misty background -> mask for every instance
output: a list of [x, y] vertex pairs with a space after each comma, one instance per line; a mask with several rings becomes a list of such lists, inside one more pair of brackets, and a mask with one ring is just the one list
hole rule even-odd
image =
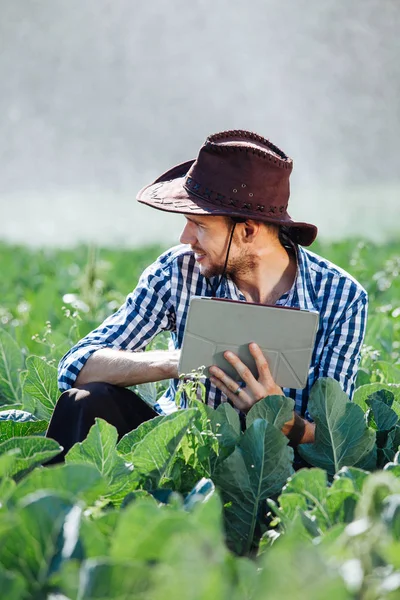
[[141, 2], [125, 0], [0, 0], [0, 239], [24, 244], [67, 246], [83, 241], [125, 246], [175, 242], [183, 224], [182, 217], [156, 211], [136, 203], [136, 192], [176, 163], [194, 158], [208, 134], [232, 128], [251, 129], [269, 138], [294, 159], [290, 212], [294, 218], [315, 223], [325, 239], [359, 236], [380, 240], [398, 236], [400, 211], [400, 0], [251, 0], [246, 3], [235, 0], [180, 0]]

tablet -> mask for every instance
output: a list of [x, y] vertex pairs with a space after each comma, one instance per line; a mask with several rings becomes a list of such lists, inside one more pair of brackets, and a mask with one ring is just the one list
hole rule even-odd
[[212, 365], [217, 365], [236, 381], [240, 382], [240, 377], [236, 371], [225, 359], [223, 355], [224, 351], [231, 350], [249, 367], [254, 376], [258, 377], [256, 365], [248, 347], [250, 342], [256, 342], [261, 348], [267, 360], [274, 380], [281, 387], [302, 389], [306, 386], [314, 344], [319, 322], [319, 313], [288, 307], [264, 305], [239, 301], [199, 296], [193, 296], [190, 302], [178, 369], [180, 375], [184, 374], [188, 375], [201, 367], [205, 367], [204, 375], [209, 376], [208, 368]]

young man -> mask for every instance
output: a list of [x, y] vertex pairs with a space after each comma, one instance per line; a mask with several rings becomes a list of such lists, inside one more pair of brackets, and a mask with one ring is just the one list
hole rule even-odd
[[[84, 338], [62, 359], [59, 369], [59, 388], [64, 391], [56, 407], [47, 435], [58, 440], [66, 451], [77, 441], [84, 439], [96, 416], [104, 418], [116, 426], [120, 436], [156, 414], [135, 394], [126, 388], [135, 384], [170, 379], [170, 387], [156, 407], [158, 412], [167, 413], [175, 409], [174, 400], [177, 384], [179, 355], [190, 299], [192, 295], [204, 295], [318, 311], [320, 319], [307, 385], [304, 390], [282, 389], [273, 381], [267, 362], [255, 340], [249, 347], [258, 367], [259, 377], [255, 378], [234, 353], [226, 352], [225, 357], [237, 370], [246, 384], [244, 389], [217, 367], [210, 368], [212, 376], [206, 382], [207, 402], [215, 407], [228, 399], [244, 414], [256, 402], [268, 395], [287, 395], [295, 399], [296, 409], [292, 419], [282, 429], [295, 444], [313, 442], [314, 426], [305, 418], [310, 388], [319, 377], [332, 377], [338, 380], [347, 394], [352, 395], [366, 323], [367, 293], [348, 273], [305, 249], [316, 238], [317, 228], [312, 224], [292, 221], [287, 211], [292, 160], [277, 147], [257, 134], [245, 131], [229, 131], [209, 136], [196, 159], [174, 167], [138, 194], [138, 201], [160, 210], [182, 213], [185, 219], [180, 245], [169, 250], [145, 270], [136, 288], [117, 312]], [[171, 332], [174, 350], [141, 352], [155, 335], [164, 330]]]

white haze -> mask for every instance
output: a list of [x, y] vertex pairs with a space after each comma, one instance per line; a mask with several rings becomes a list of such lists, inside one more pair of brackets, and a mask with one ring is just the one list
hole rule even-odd
[[267, 136], [294, 159], [291, 212], [295, 218], [317, 223], [324, 238], [359, 236], [380, 239], [398, 236], [400, 211], [400, 35], [400, 3], [396, 0], [257, 0], [245, 4], [236, 0], [176, 0], [141, 3], [128, 0], [41, 0], [2, 0], [0, 26], [0, 118], [0, 239], [37, 245], [71, 245], [80, 241], [119, 245], [174, 242], [179, 234], [183, 219], [139, 206], [135, 200], [136, 191], [174, 164], [194, 157], [208, 133], [233, 128], [248, 128]]

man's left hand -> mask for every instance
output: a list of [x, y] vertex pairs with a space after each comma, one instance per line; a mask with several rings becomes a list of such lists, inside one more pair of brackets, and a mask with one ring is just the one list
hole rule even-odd
[[211, 379], [212, 383], [228, 397], [239, 410], [247, 413], [254, 404], [269, 395], [284, 395], [282, 389], [275, 382], [271, 374], [268, 363], [259, 346], [255, 343], [250, 343], [249, 348], [250, 352], [254, 359], [258, 370], [259, 378], [255, 378], [248, 367], [239, 359], [237, 355], [230, 351], [224, 352], [224, 358], [235, 368], [246, 387], [239, 386], [237, 382], [230, 377], [221, 369], [216, 366], [210, 367]]
[[[211, 382], [227, 396], [237, 408], [246, 414], [254, 404], [264, 398], [271, 395], [284, 395], [283, 390], [275, 382], [271, 374], [268, 363], [259, 346], [255, 343], [249, 343], [249, 350], [255, 360], [259, 376], [257, 380], [248, 368], [232, 351], [226, 351], [223, 356], [236, 370], [246, 386], [242, 387], [222, 370], [215, 365], [210, 367]], [[285, 423], [281, 432], [295, 443], [312, 443], [315, 439], [315, 424], [304, 420], [293, 412], [293, 417]]]
[[[222, 370], [216, 366], [210, 367], [211, 379], [212, 383], [226, 395], [238, 409], [246, 414], [254, 404], [266, 397], [272, 395], [284, 395], [282, 388], [276, 384], [271, 374], [268, 363], [259, 346], [255, 343], [250, 343], [249, 348], [250, 352], [255, 360], [259, 375], [258, 379], [255, 378], [248, 367], [231, 351], [226, 351], [223, 356], [237, 371], [241, 379], [246, 385], [242, 387]], [[285, 435], [289, 434], [295, 422], [294, 412], [293, 418], [283, 426], [282, 431]]]

